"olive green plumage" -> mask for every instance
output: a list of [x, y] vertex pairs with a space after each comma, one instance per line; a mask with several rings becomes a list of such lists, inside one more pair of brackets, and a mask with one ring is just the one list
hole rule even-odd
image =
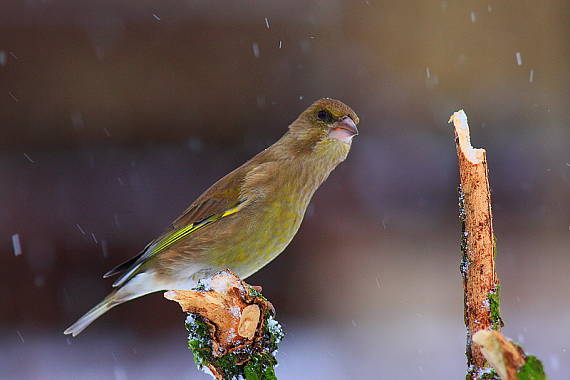
[[76, 336], [96, 318], [116, 305], [152, 292], [170, 289], [190, 289], [196, 286], [198, 280], [228, 267], [243, 279], [259, 270], [283, 251], [297, 232], [312, 195], [335, 167], [347, 157], [353, 136], [357, 134], [358, 117], [349, 107], [339, 101], [331, 99], [322, 99], [315, 102], [290, 125], [288, 131], [275, 143], [215, 183], [199, 197], [175, 220], [167, 231], [148, 245], [139, 255], [108, 272], [105, 277], [123, 273], [113, 285], [117, 289], [64, 332]]

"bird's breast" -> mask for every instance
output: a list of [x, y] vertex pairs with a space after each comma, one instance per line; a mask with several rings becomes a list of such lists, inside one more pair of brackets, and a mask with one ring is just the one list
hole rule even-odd
[[315, 191], [326, 178], [335, 166], [322, 160], [309, 162], [292, 162], [284, 165], [274, 172], [267, 184], [262, 189], [263, 196], [245, 209], [225, 219], [229, 226], [225, 230], [233, 232], [220, 237], [219, 243], [214, 246], [210, 252], [212, 260], [218, 268], [230, 268], [243, 278], [253, 274], [272, 260], [285, 249], [299, 229], [307, 207]]
[[279, 188], [251, 206], [248, 210], [243, 210], [243, 215], [236, 215], [234, 219], [236, 226], [232, 229], [234, 233], [213, 252], [216, 257], [216, 266], [224, 268], [228, 267], [234, 270], [240, 277], [244, 278], [254, 273], [271, 261], [286, 248], [300, 227], [304, 214], [312, 194], [300, 193], [299, 189], [293, 184], [280, 183]]

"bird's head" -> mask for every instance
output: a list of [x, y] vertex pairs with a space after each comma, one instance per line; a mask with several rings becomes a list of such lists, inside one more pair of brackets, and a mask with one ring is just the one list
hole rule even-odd
[[308, 148], [313, 149], [319, 145], [333, 146], [340, 144], [350, 146], [354, 136], [358, 135], [357, 123], [359, 123], [359, 119], [355, 112], [348, 106], [342, 102], [334, 99], [324, 98], [315, 102], [304, 111], [289, 127], [290, 133], [302, 144]]

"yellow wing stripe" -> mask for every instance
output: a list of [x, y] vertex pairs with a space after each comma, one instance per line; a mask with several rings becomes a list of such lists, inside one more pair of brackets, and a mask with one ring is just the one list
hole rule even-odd
[[220, 218], [223, 217], [231, 215], [241, 210], [245, 205], [243, 202], [239, 202], [236, 206], [227, 210], [222, 214]]
[[231, 208], [225, 211], [221, 214], [216, 214], [209, 217], [200, 221], [181, 228], [177, 230], [160, 241], [156, 246], [152, 248], [151, 255], [155, 254], [174, 244], [185, 237], [194, 232], [209, 224], [222, 218], [233, 214], [241, 210], [245, 205], [243, 202], [239, 202]]

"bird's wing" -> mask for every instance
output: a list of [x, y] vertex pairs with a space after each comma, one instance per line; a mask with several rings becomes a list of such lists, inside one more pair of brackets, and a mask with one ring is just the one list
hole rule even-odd
[[[148, 244], [140, 254], [118, 266], [105, 274], [104, 277], [108, 277], [118, 273], [125, 272], [122, 276], [118, 278], [113, 285], [113, 287], [119, 287], [135, 275], [142, 268], [140, 267], [151, 258], [165, 250], [196, 231], [223, 218], [238, 212], [246, 205], [246, 201], [242, 200], [238, 200], [231, 204], [220, 212], [215, 213], [191, 223], [178, 227], [174, 225], [166, 232], [154, 241]], [[187, 212], [192, 211], [190, 208]]]
[[148, 244], [138, 255], [108, 271], [104, 276], [105, 278], [124, 272], [112, 286], [116, 287], [121, 286], [138, 272], [143, 264], [156, 255], [196, 231], [220, 219], [238, 212], [249, 203], [251, 197], [244, 196], [240, 191], [242, 182], [247, 171], [241, 167], [227, 175], [214, 184], [197, 199], [173, 222], [168, 230], [156, 239]]
[[106, 277], [125, 272], [114, 282], [113, 287], [119, 287], [135, 275], [148, 260], [170, 247], [182, 239], [187, 237], [194, 232], [225, 217], [237, 213], [248, 205], [261, 197], [258, 189], [263, 187], [265, 183], [270, 182], [278, 162], [268, 161], [264, 157], [268, 154], [264, 151], [227, 175], [210, 187], [177, 218], [166, 232], [146, 246], [144, 250], [136, 256], [112, 269], [103, 276]]

